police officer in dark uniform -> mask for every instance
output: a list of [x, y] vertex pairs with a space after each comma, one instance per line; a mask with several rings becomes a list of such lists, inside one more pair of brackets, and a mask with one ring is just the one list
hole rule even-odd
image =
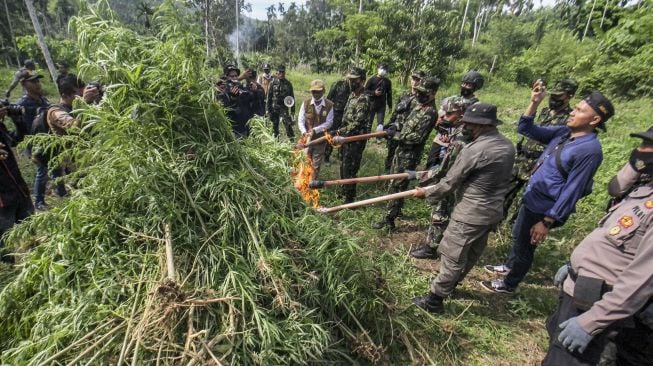
[[220, 84], [220, 90], [219, 99], [227, 110], [227, 115], [232, 122], [232, 129], [236, 138], [245, 138], [249, 136], [250, 131], [248, 121], [253, 115], [251, 103], [253, 98], [251, 91], [240, 83], [240, 71], [235, 65], [227, 65], [224, 69], [224, 73], [225, 81]]
[[287, 136], [290, 139], [294, 139], [295, 134], [292, 127], [292, 118], [295, 114], [295, 104], [291, 108], [291, 116], [288, 112], [288, 108], [284, 104], [284, 99], [289, 96], [294, 99], [294, 94], [293, 87], [290, 81], [286, 79], [285, 75], [286, 71], [285, 66], [282, 65], [277, 68], [277, 72], [276, 76], [271, 83], [267, 94], [266, 107], [266, 114], [271, 120], [273, 124], [273, 132], [275, 137], [279, 137], [279, 122], [282, 121], [285, 127]]

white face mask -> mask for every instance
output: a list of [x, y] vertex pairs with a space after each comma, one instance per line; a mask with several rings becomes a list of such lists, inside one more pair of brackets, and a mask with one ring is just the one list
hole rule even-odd
[[313, 98], [313, 101], [315, 105], [320, 105], [322, 102], [322, 98], [318, 99]]
[[386, 76], [387, 72], [385, 69], [383, 69], [379, 68], [377, 71], [378, 76], [382, 76], [380, 77]]

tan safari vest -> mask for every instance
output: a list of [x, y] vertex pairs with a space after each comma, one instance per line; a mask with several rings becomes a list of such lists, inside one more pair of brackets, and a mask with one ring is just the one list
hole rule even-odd
[[324, 123], [330, 111], [333, 109], [334, 103], [327, 99], [325, 99], [325, 104], [318, 115], [315, 106], [311, 102], [312, 98], [304, 100], [305, 127], [307, 131]]

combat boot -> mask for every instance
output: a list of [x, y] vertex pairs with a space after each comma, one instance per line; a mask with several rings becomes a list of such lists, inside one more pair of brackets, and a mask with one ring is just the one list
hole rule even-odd
[[421, 246], [416, 248], [412, 250], [411, 250], [409, 254], [413, 257], [419, 259], [436, 259], [438, 258], [437, 249], [433, 248], [429, 245], [423, 245]]
[[436, 295], [429, 291], [428, 295], [420, 297], [415, 297], [412, 301], [415, 305], [421, 308], [430, 313], [441, 314], [445, 312], [443, 301], [444, 300], [441, 296]]
[[382, 229], [386, 228], [390, 230], [394, 230], [395, 229], [395, 225], [394, 220], [386, 218], [384, 218], [384, 219], [380, 221], [373, 224], [372, 223], [372, 228], [375, 229]]

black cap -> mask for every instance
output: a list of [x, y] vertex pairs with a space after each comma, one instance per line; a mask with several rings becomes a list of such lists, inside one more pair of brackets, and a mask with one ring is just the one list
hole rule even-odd
[[435, 92], [439, 89], [440, 79], [436, 77], [428, 77], [424, 79], [423, 79], [421, 83], [415, 88], [418, 91], [423, 92], [427, 92], [431, 91]]
[[34, 81], [43, 78], [43, 75], [35, 74], [37, 75], [29, 75], [29, 74], [25, 76], [20, 80], [23, 81]]
[[59, 67], [68, 68], [68, 64], [66, 62], [62, 61], [55, 63], [56, 68], [57, 67]]
[[286, 70], [286, 69], [285, 65], [280, 65], [277, 67], [277, 71], [281, 72], [285, 72]]
[[35, 65], [34, 61], [30, 59], [26, 59], [23, 64], [24, 67], [32, 69], [35, 69]]
[[486, 103], [476, 102], [478, 103], [473, 104], [466, 109], [462, 118], [462, 122], [483, 125], [497, 125], [503, 123], [497, 117], [497, 107], [493, 105]]
[[613, 116], [615, 111], [613, 106], [609, 99], [604, 96], [603, 94], [598, 91], [594, 90], [588, 95], [584, 99], [585, 102], [601, 117], [601, 121], [598, 127], [606, 130], [605, 124], [609, 118]]
[[630, 136], [632, 137], [636, 137], [640, 138], [644, 140], [648, 143], [653, 143], [653, 126], [652, 126], [645, 132], [635, 133], [631, 133]]
[[351, 79], [361, 78], [364, 79], [366, 78], [366, 71], [361, 68], [357, 67], [352, 67], [349, 71], [346, 76], [346, 78]]
[[385, 70], [388, 70], [388, 66], [387, 63], [383, 62], [379, 63], [378, 67]]
[[565, 94], [574, 95], [578, 87], [578, 83], [571, 79], [562, 79], [558, 80], [556, 84], [550, 93], [553, 95], [561, 95]]

